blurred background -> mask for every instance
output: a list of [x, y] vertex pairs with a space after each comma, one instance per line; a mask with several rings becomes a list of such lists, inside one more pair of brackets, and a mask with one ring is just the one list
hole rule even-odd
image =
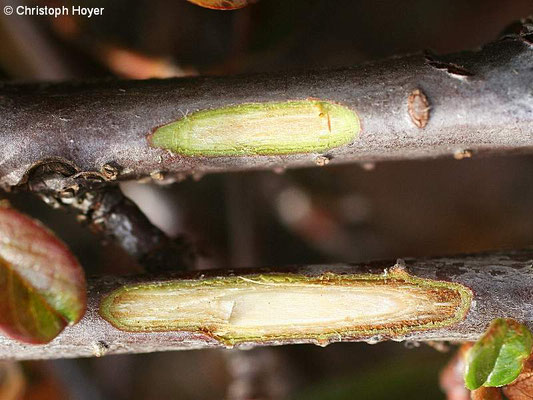
[[[470, 158], [339, 166], [309, 169], [196, 176], [174, 184], [127, 182], [120, 186], [146, 213], [153, 222], [170, 235], [187, 235], [201, 252], [197, 268], [215, 268], [346, 262], [524, 247], [532, 244], [533, 157], [475, 159]], [[348, 67], [361, 62], [427, 49], [443, 53], [475, 48], [493, 39], [510, 23], [533, 13], [533, 0], [260, 0], [238, 11], [207, 10], [184, 0], [94, 0], [21, 2], [14, 0], [0, 0], [1, 6], [30, 5], [104, 7], [103, 15], [87, 17], [7, 16], [0, 12], [0, 79], [14, 81], [68, 80], [118, 77], [132, 79], [231, 74], [285, 70]], [[451, 355], [420, 343], [384, 343], [371, 346], [366, 344], [336, 344], [323, 348], [307, 345], [247, 350], [212, 350], [115, 356], [93, 359], [45, 361], [20, 363], [0, 362], [0, 399], [119, 399], [423, 399], [444, 399], [437, 376]], [[88, 275], [135, 273], [140, 268], [112, 243], [103, 243], [67, 213], [49, 208], [34, 197], [22, 194], [9, 197], [15, 206], [40, 219], [68, 243], [82, 263]]]

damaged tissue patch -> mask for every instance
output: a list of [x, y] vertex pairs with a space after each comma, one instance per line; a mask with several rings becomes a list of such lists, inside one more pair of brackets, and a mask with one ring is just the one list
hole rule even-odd
[[352, 142], [360, 133], [360, 122], [356, 113], [346, 107], [329, 101], [313, 100], [257, 103], [249, 103], [208, 110], [197, 111], [174, 122], [156, 128], [149, 137], [149, 141], [152, 146], [169, 150], [175, 153], [188, 156], [234, 156], [275, 155], [322, 152]]

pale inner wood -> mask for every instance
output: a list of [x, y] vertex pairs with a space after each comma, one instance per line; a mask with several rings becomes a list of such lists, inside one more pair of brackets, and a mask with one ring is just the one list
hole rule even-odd
[[459, 291], [446, 288], [430, 288], [407, 283], [395, 284], [356, 282], [350, 285], [326, 285], [311, 283], [271, 283], [244, 278], [239, 282], [230, 286], [222, 285], [139, 287], [121, 293], [112, 304], [109, 311], [113, 317], [123, 328], [142, 331], [157, 330], [203, 330], [222, 337], [242, 337], [255, 336], [276, 337], [323, 334], [395, 326], [408, 327], [452, 319], [457, 316], [461, 302]]

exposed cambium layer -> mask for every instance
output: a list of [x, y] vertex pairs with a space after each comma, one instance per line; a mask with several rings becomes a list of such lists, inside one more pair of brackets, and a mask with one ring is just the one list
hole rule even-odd
[[175, 281], [127, 286], [117, 290], [103, 300], [100, 310], [103, 317], [120, 330], [143, 332], [156, 331], [187, 331], [207, 334], [228, 345], [240, 342], [264, 342], [287, 339], [301, 339], [319, 342], [377, 335], [398, 336], [409, 332], [449, 326], [463, 319], [468, 311], [472, 296], [471, 291], [462, 285], [412, 277], [405, 273], [396, 271], [388, 274], [340, 275], [328, 273], [313, 278], [298, 274], [263, 274]]
[[175, 122], [157, 128], [151, 136], [150, 141], [153, 146], [165, 148], [177, 153], [187, 155], [219, 156], [230, 155], [238, 156], [251, 155], [268, 155], [315, 152], [325, 151], [351, 142], [358, 134], [360, 130], [359, 119], [355, 112], [346, 107], [327, 101], [304, 100], [300, 101], [253, 103], [249, 103], [195, 112]]

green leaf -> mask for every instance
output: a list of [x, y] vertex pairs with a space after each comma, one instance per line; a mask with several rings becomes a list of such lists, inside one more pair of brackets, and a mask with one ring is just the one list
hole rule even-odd
[[465, 382], [467, 389], [474, 390], [482, 386], [491, 387], [498, 387], [506, 385], [514, 381], [518, 376], [531, 353], [533, 340], [532, 334], [527, 327], [511, 319], [495, 319], [481, 339], [469, 350], [466, 361]]
[[79, 321], [85, 312], [86, 302], [86, 285], [83, 270], [76, 259], [63, 242], [38, 222], [3, 203], [0, 206], [0, 330], [9, 336], [23, 342], [38, 344], [47, 343], [55, 337], [67, 326]]

